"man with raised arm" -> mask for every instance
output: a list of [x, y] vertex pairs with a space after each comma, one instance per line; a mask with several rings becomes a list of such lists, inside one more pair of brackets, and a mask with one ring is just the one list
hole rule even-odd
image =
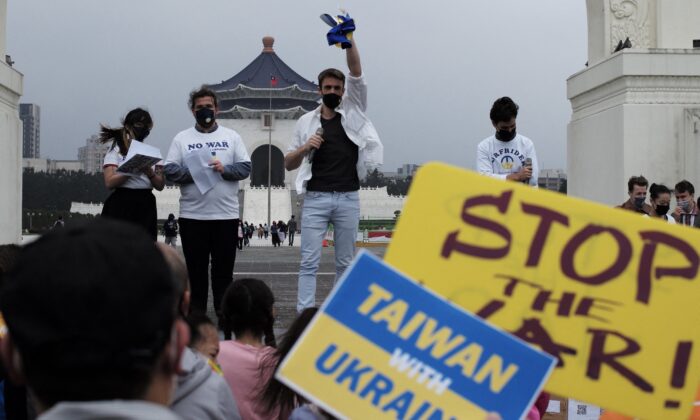
[[297, 122], [290, 145], [285, 156], [285, 168], [290, 171], [299, 168], [296, 184], [298, 194], [305, 194], [301, 222], [301, 260], [298, 287], [297, 311], [301, 312], [305, 308], [315, 306], [316, 276], [320, 260], [323, 240], [329, 224], [333, 225], [335, 251], [336, 281], [353, 259], [360, 214], [359, 189], [360, 177], [364, 177], [368, 169], [374, 169], [383, 163], [383, 147], [374, 127], [365, 114], [367, 107], [367, 86], [362, 70], [359, 53], [353, 40], [350, 47], [345, 50], [349, 73], [347, 77], [338, 69], [326, 69], [318, 75], [319, 92], [323, 97], [322, 105], [302, 116]]

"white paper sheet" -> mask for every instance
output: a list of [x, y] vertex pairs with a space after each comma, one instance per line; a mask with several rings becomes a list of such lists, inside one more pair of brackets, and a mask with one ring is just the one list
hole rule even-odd
[[159, 149], [153, 146], [145, 144], [139, 141], [132, 140], [127, 155], [124, 160], [117, 169], [118, 172], [131, 176], [140, 174], [145, 168], [150, 167], [162, 160], [161, 153]]
[[202, 148], [191, 152], [185, 156], [184, 161], [197, 187], [201, 194], [205, 194], [215, 186], [219, 182], [223, 181], [223, 179], [219, 173], [214, 171], [210, 164], [212, 160], [211, 152], [207, 149]]

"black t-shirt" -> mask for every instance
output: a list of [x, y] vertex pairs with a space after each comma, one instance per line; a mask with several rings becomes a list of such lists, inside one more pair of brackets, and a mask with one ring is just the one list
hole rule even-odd
[[334, 192], [359, 191], [359, 180], [357, 172], [358, 153], [358, 146], [349, 139], [341, 123], [341, 115], [337, 112], [335, 117], [329, 120], [321, 119], [324, 141], [319, 149], [314, 154], [312, 165], [312, 177], [307, 184], [307, 191]]

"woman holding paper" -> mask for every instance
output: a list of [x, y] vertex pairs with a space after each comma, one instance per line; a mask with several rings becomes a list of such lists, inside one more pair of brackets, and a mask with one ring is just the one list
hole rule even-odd
[[[110, 128], [101, 124], [100, 139], [102, 143], [111, 142], [111, 147], [105, 156], [103, 166], [104, 180], [107, 188], [113, 190], [112, 194], [107, 198], [102, 211], [102, 216], [128, 221], [144, 227], [155, 241], [157, 240], [157, 213], [155, 197], [152, 193], [152, 189], [162, 190], [165, 182], [162, 173], [162, 164], [148, 165], [130, 172], [119, 172], [120, 167], [126, 160], [133, 141], [143, 142], [149, 134], [153, 124], [150, 114], [141, 108], [137, 108], [128, 112], [123, 121], [123, 126], [118, 128]], [[146, 156], [144, 161], [152, 161], [153, 156]], [[144, 158], [142, 154], [135, 158]]]

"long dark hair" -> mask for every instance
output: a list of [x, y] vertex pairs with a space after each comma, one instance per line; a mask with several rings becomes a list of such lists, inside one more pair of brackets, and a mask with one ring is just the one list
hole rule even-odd
[[282, 362], [317, 312], [318, 308], [313, 307], [304, 309], [297, 317], [283, 336], [278, 347], [274, 353], [269, 354], [262, 359], [260, 366], [260, 372], [263, 378], [269, 378], [262, 393], [259, 398], [267, 414], [278, 408], [280, 409], [280, 415], [288, 414], [295, 408], [301, 397], [290, 388], [283, 384], [275, 378], [273, 374], [279, 367]]
[[231, 332], [238, 336], [246, 332], [252, 333], [256, 337], [265, 337], [265, 344], [274, 347], [275, 341], [273, 328], [274, 322], [273, 312], [274, 296], [270, 288], [262, 280], [251, 278], [237, 279], [228, 287], [222, 299], [222, 310], [220, 325], [226, 337], [230, 337]]
[[135, 108], [127, 113], [122, 122], [122, 127], [116, 128], [112, 128], [100, 123], [100, 133], [99, 138], [101, 143], [105, 143], [112, 142], [111, 149], [118, 147], [120, 154], [125, 156], [128, 152], [135, 125], [139, 123], [146, 127], [151, 127], [153, 123], [150, 113], [142, 108]]

